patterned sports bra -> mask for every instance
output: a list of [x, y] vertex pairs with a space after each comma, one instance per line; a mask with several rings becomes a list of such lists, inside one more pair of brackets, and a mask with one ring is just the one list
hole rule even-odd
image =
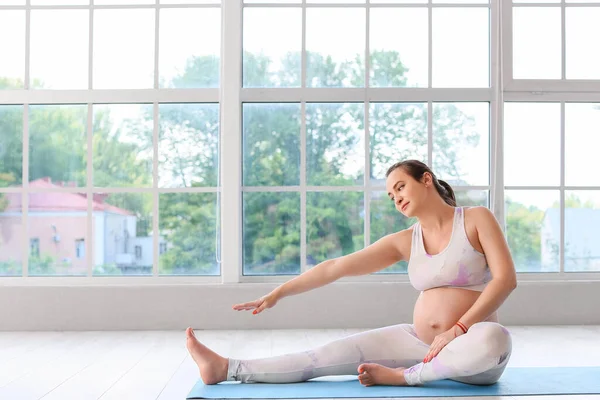
[[418, 222], [413, 225], [411, 252], [408, 265], [408, 275], [412, 286], [421, 291], [437, 287], [457, 287], [477, 291], [483, 291], [492, 277], [484, 254], [476, 250], [469, 242], [464, 226], [464, 207], [455, 207], [451, 239], [447, 247], [438, 254], [430, 255], [425, 251], [421, 226]]

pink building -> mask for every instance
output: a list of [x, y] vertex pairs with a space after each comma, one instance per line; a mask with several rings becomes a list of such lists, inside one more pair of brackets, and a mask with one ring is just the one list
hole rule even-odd
[[[27, 239], [29, 243], [30, 265], [32, 258], [50, 256], [53, 260], [52, 274], [83, 275], [87, 273], [86, 251], [89, 247], [90, 240], [87, 236], [87, 195], [83, 193], [75, 193], [54, 192], [52, 193], [30, 193], [29, 198]], [[105, 203], [106, 194], [95, 193], [92, 202], [92, 215], [95, 267], [100, 269], [94, 272], [103, 273], [102, 266], [108, 265], [120, 268], [124, 272], [135, 269], [152, 269], [152, 237], [137, 237], [136, 232], [137, 217], [130, 211]], [[22, 260], [22, 242], [24, 228], [22, 224], [22, 198], [20, 193], [4, 193], [0, 199], [0, 207], [3, 202], [6, 207], [0, 214], [0, 264], [15, 261], [20, 265]], [[30, 188], [51, 190], [63, 187], [63, 184], [53, 184], [50, 178], [43, 178], [30, 182]], [[167, 243], [160, 243], [162, 249]]]

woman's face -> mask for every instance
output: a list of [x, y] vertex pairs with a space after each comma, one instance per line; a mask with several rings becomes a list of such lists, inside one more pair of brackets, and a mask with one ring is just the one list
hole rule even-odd
[[[395, 204], [396, 209], [407, 217], [411, 217], [415, 215], [415, 211], [422, 202], [427, 194], [425, 184], [417, 181], [409, 175], [401, 168], [397, 168], [386, 178], [386, 189], [388, 196]], [[428, 173], [424, 175], [427, 177]]]

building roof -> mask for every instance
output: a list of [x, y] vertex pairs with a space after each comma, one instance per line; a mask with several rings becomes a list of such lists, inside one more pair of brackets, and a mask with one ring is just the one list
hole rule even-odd
[[[87, 211], [87, 193], [46, 192], [40, 193], [33, 192], [29, 194], [29, 205], [28, 210], [34, 212], [58, 212]], [[94, 193], [94, 197], [92, 201], [92, 207], [94, 211], [110, 212], [114, 214], [129, 215], [135, 215], [131, 212], [104, 202], [105, 194], [101, 193]], [[8, 201], [8, 205], [5, 212], [22, 212], [22, 198], [21, 193], [5, 193], [4, 195]], [[29, 188], [52, 190], [59, 189], [69, 185], [58, 184], [52, 183], [51, 179], [47, 177], [29, 182]]]

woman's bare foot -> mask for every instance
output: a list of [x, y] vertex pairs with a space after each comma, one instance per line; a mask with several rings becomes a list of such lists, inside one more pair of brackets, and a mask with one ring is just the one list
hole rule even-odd
[[403, 374], [404, 368], [389, 368], [378, 364], [370, 363], [360, 364], [358, 368], [359, 376], [358, 378], [361, 384], [366, 386], [379, 385], [383, 385], [406, 386], [407, 384]]
[[202, 381], [208, 385], [215, 384], [227, 380], [228, 363], [228, 359], [221, 356], [209, 349], [198, 341], [195, 336], [192, 328], [188, 327], [186, 330], [187, 341], [186, 345], [189, 352], [195, 362], [198, 366]]

